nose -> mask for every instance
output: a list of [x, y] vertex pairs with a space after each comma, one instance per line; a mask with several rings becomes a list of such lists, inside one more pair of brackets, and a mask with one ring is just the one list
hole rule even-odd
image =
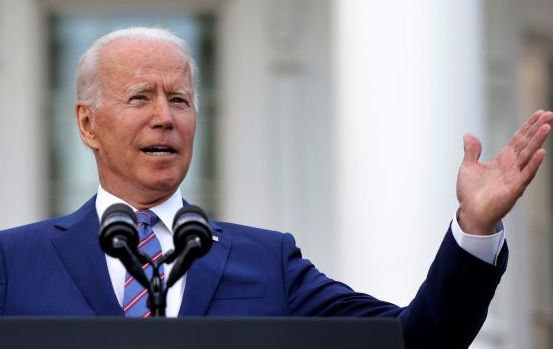
[[152, 113], [152, 127], [155, 128], [171, 129], [174, 128], [174, 120], [172, 111], [166, 97], [162, 95], [156, 98], [153, 108]]

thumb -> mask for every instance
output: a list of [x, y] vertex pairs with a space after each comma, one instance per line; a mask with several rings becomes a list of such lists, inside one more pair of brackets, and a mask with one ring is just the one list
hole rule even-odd
[[468, 133], [463, 136], [464, 150], [464, 157], [463, 162], [477, 162], [481, 156], [482, 146], [479, 140], [474, 136]]

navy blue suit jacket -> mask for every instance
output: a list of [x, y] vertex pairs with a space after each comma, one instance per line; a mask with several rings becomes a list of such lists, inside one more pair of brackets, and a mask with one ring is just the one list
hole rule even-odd
[[[403, 308], [351, 290], [348, 286], [328, 278], [302, 257], [291, 235], [239, 225], [213, 222], [214, 233], [218, 238], [208, 254], [195, 262], [188, 272], [180, 316], [349, 316], [399, 317], [403, 325], [407, 347], [420, 348], [444, 347], [453, 348], [468, 346], [485, 320], [487, 308], [506, 265], [507, 251], [506, 245], [500, 255], [498, 266], [493, 266], [481, 261], [461, 249], [448, 231], [425, 281], [409, 306]], [[104, 254], [99, 247], [98, 238], [99, 224], [94, 197], [73, 214], [0, 232], [0, 314], [7, 316], [123, 316], [123, 312], [116, 299], [110, 280]]]

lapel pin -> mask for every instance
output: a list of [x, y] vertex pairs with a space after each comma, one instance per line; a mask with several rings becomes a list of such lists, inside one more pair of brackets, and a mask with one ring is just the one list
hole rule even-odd
[[218, 242], [219, 240], [219, 238], [217, 236], [213, 235], [212, 238], [213, 241]]

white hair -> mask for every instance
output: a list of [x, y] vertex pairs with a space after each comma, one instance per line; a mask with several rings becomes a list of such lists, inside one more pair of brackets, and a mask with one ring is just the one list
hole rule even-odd
[[189, 48], [185, 41], [166, 29], [154, 27], [131, 27], [110, 32], [95, 41], [80, 58], [77, 71], [77, 98], [94, 108], [98, 108], [102, 102], [101, 86], [99, 70], [100, 68], [100, 56], [102, 49], [112, 42], [119, 39], [149, 40], [173, 44], [188, 60], [189, 65], [192, 77], [193, 89], [193, 98], [194, 108], [198, 110], [198, 100], [196, 88], [197, 68], [196, 64], [191, 56]]

